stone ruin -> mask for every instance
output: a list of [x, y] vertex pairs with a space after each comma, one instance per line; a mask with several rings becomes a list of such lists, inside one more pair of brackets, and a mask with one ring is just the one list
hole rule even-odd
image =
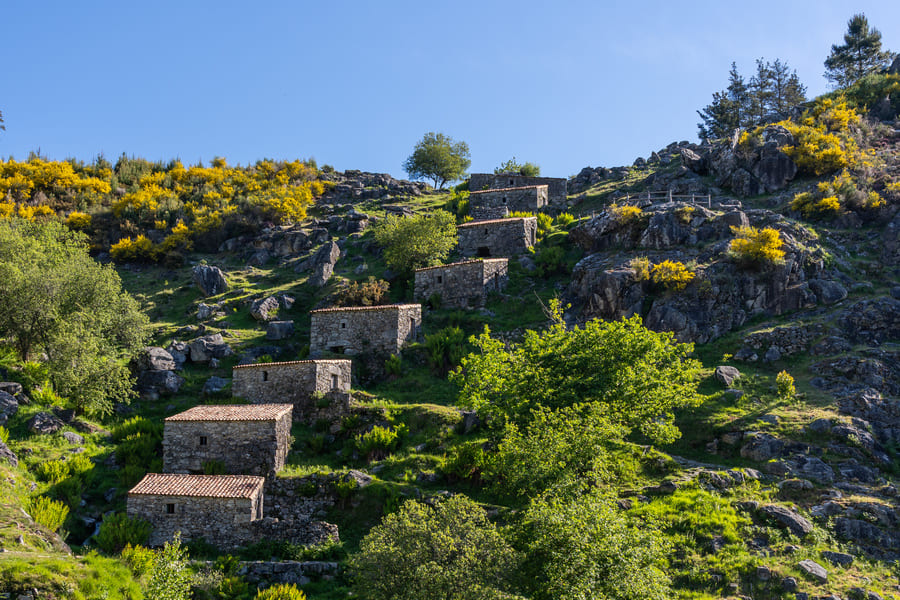
[[349, 409], [351, 382], [351, 361], [346, 359], [328, 360], [311, 360], [243, 365], [233, 367], [232, 394], [255, 404], [274, 402], [288, 402], [293, 404], [293, 420], [311, 423], [319, 419], [329, 419], [346, 414]]
[[504, 258], [471, 260], [415, 270], [414, 298], [421, 301], [427, 301], [435, 295], [440, 296], [440, 306], [446, 308], [479, 308], [484, 306], [488, 294], [493, 291], [500, 291], [508, 282], [508, 259]]
[[422, 306], [418, 304], [396, 304], [377, 306], [328, 308], [311, 311], [310, 355], [317, 357], [326, 352], [350, 355], [375, 354], [398, 354], [403, 346], [419, 339], [422, 320]]
[[507, 173], [493, 174], [480, 173], [471, 175], [469, 181], [469, 192], [507, 188], [519, 188], [531, 186], [548, 186], [548, 202], [552, 205], [560, 205], [565, 203], [567, 198], [567, 179], [563, 178], [539, 177], [532, 177]]
[[266, 476], [272, 476], [283, 467], [290, 445], [290, 437], [292, 404], [258, 404], [254, 405], [201, 405], [169, 417], [164, 420], [163, 469], [165, 473], [201, 474], [209, 464], [220, 464], [227, 473]]
[[536, 217], [525, 217], [521, 218], [510, 218], [468, 222], [457, 226], [459, 252], [466, 257], [510, 257], [525, 253], [536, 243], [537, 221]]
[[224, 550], [247, 545], [263, 539], [299, 541], [310, 545], [338, 539], [336, 526], [303, 518], [285, 521], [263, 517], [265, 477], [245, 475], [224, 475], [158, 474], [150, 473], [128, 492], [126, 513], [130, 518], [142, 518], [152, 524], [149, 546], [159, 546], [173, 538], [178, 531], [185, 541], [204, 540]]
[[469, 214], [476, 220], [484, 220], [504, 217], [510, 212], [528, 212], [535, 213], [540, 211], [548, 205], [548, 185], [534, 185], [528, 186], [470, 191], [469, 202]]

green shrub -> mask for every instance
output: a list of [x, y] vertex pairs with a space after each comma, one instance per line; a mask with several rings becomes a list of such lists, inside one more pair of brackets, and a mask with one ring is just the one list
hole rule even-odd
[[778, 397], [785, 400], [792, 399], [796, 393], [794, 382], [794, 378], [786, 371], [783, 370], [776, 375], [776, 384]]
[[69, 476], [69, 468], [65, 460], [51, 460], [39, 464], [36, 469], [36, 475], [43, 481], [53, 484], [58, 483], [65, 479]]
[[37, 388], [44, 386], [49, 380], [49, 367], [43, 363], [35, 361], [25, 361], [22, 365], [21, 375], [20, 373], [21, 382], [26, 389], [32, 394], [36, 393]]
[[536, 215], [537, 219], [537, 238], [543, 238], [552, 230], [553, 220], [551, 216], [545, 213], [539, 213]]
[[443, 374], [456, 367], [464, 356], [470, 351], [470, 347], [467, 343], [465, 334], [461, 328], [451, 326], [443, 329], [433, 334], [425, 335], [425, 346], [427, 351], [429, 364], [436, 372]]
[[146, 544], [151, 531], [151, 524], [141, 519], [128, 517], [125, 513], [118, 513], [104, 518], [98, 533], [94, 536], [94, 540], [98, 547], [105, 552], [111, 554], [121, 551], [128, 545], [137, 546]]
[[390, 428], [376, 425], [367, 433], [361, 434], [356, 437], [356, 444], [358, 451], [369, 459], [375, 459], [382, 458], [398, 447], [400, 443], [407, 433], [408, 429], [405, 424], [400, 424]]
[[370, 276], [366, 282], [351, 282], [350, 285], [342, 289], [336, 293], [333, 303], [336, 306], [375, 306], [383, 303], [387, 296], [390, 286], [388, 282], [384, 280], [378, 280]]
[[24, 506], [25, 510], [31, 515], [34, 521], [54, 532], [58, 530], [65, 521], [69, 513], [69, 508], [62, 502], [53, 500], [44, 496], [37, 496], [29, 499]]
[[191, 573], [189, 567], [187, 549], [181, 544], [180, 533], [176, 533], [173, 541], [165, 543], [163, 548], [155, 553], [153, 565], [149, 574], [147, 588], [147, 597], [162, 600], [189, 600], [190, 596]]
[[633, 279], [637, 282], [646, 281], [650, 279], [650, 270], [651, 266], [648, 257], [634, 257], [628, 262], [628, 266], [634, 271]]
[[402, 360], [400, 356], [391, 354], [385, 361], [385, 370], [388, 375], [395, 376], [400, 376], [402, 372]]
[[9, 440], [9, 431], [4, 426], [0, 425], [0, 443], [7, 444]]
[[295, 585], [291, 584], [277, 584], [260, 591], [255, 595], [255, 600], [306, 600], [308, 596], [302, 591], [297, 589]]
[[556, 216], [555, 223], [558, 227], [565, 228], [572, 224], [576, 218], [573, 215], [567, 212], [563, 212]]
[[133, 545], [128, 542], [122, 550], [121, 555], [122, 559], [128, 564], [132, 571], [136, 576], [140, 577], [149, 572], [153, 564], [154, 556], [154, 551], [141, 545]]
[[441, 472], [450, 478], [462, 480], [478, 480], [485, 466], [485, 452], [483, 448], [483, 442], [470, 442], [453, 447], [448, 454], [444, 457], [440, 467]]
[[117, 462], [124, 466], [134, 466], [146, 468], [160, 455], [163, 426], [142, 417], [133, 417], [112, 430], [112, 440], [118, 443], [116, 450]]
[[534, 256], [534, 261], [537, 268], [537, 276], [544, 277], [559, 273], [563, 273], [566, 271], [565, 254], [562, 246], [542, 246]]
[[203, 462], [203, 470], [204, 474], [209, 475], [221, 475], [226, 473], [226, 467], [223, 461], [217, 460], [211, 460]]

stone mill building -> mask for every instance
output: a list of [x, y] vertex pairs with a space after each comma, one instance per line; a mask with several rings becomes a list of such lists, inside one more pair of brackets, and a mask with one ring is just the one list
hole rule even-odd
[[565, 203], [567, 195], [567, 180], [563, 178], [541, 177], [533, 177], [514, 174], [502, 173], [497, 174], [491, 173], [471, 174], [469, 181], [469, 192], [507, 188], [518, 188], [532, 186], [548, 186], [548, 202], [552, 205]]
[[537, 221], [536, 217], [524, 217], [522, 218], [506, 218], [464, 223], [457, 227], [459, 252], [466, 257], [510, 257], [524, 253], [536, 243]]
[[404, 345], [418, 340], [422, 321], [422, 308], [420, 304], [395, 304], [379, 306], [328, 308], [311, 311], [310, 355], [319, 356], [326, 352], [350, 355], [369, 354], [398, 354]]
[[290, 437], [292, 404], [258, 404], [254, 405], [200, 405], [164, 419], [163, 469], [166, 473], [201, 474], [209, 464], [224, 467], [225, 473], [265, 476], [272, 476], [283, 468], [290, 445]]
[[351, 361], [347, 359], [327, 360], [320, 359], [298, 361], [241, 365], [233, 367], [232, 394], [255, 404], [277, 402], [291, 403], [294, 407], [293, 420], [311, 422], [321, 418], [329, 418], [346, 412], [349, 407], [351, 384]]
[[446, 308], [479, 308], [484, 306], [488, 294], [493, 291], [501, 291], [508, 281], [508, 259], [504, 258], [471, 260], [415, 270], [414, 296], [416, 300], [427, 301], [435, 295], [440, 296], [440, 306]]
[[539, 212], [548, 205], [548, 186], [544, 185], [528, 186], [470, 191], [469, 199], [470, 203], [470, 215], [477, 220], [484, 218], [502, 218], [510, 212]]

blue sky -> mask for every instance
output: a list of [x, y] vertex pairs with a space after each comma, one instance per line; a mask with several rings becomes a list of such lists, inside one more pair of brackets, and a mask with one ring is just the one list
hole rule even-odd
[[540, 164], [544, 176], [569, 176], [585, 166], [621, 166], [677, 140], [696, 140], [697, 109], [709, 103], [712, 93], [725, 87], [732, 60], [749, 77], [756, 58], [787, 60], [813, 95], [827, 91], [823, 63], [832, 43], [840, 43], [851, 14], [862, 11], [882, 33], [885, 47], [900, 52], [900, 2], [779, 1], [609, 2], [602, 1], [512, 2], [339, 1], [179, 2], [22, 1], [4, 2], [0, 50], [5, 57], [0, 102], [7, 130], [0, 133], [0, 156], [23, 160], [32, 149], [57, 160], [69, 157], [90, 161], [99, 153], [114, 161], [122, 152], [155, 160], [179, 157], [188, 164], [224, 155], [231, 164], [247, 164], [261, 158], [316, 158], [319, 164], [405, 176], [400, 165], [426, 131], [442, 132], [470, 145], [473, 172], [488, 171], [512, 156]]

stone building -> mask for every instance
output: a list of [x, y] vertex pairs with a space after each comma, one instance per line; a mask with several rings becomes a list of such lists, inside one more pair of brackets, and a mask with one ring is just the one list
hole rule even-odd
[[509, 257], [524, 253], [536, 243], [537, 219], [532, 216], [522, 218], [510, 218], [468, 222], [457, 226], [459, 253], [466, 257]]
[[548, 205], [548, 185], [535, 185], [529, 186], [470, 191], [469, 199], [470, 203], [469, 213], [475, 220], [501, 218], [505, 216], [502, 211], [513, 212], [538, 212]]
[[292, 404], [257, 404], [253, 405], [200, 405], [164, 419], [163, 470], [167, 473], [198, 474], [204, 472], [204, 466], [210, 463], [220, 464], [227, 473], [270, 476], [282, 469], [290, 446], [290, 437]]
[[551, 205], [557, 205], [565, 203], [567, 195], [567, 180], [563, 178], [539, 177], [532, 177], [510, 174], [479, 173], [470, 175], [469, 188], [470, 193], [474, 191], [507, 188], [515, 188], [529, 186], [539, 186], [546, 185], [548, 189], [548, 200]]
[[127, 515], [148, 521], [152, 527], [149, 545], [158, 546], [171, 539], [176, 532], [180, 531], [184, 540], [204, 539], [209, 542], [224, 547], [241, 546], [249, 541], [250, 523], [263, 518], [263, 491], [265, 479], [259, 476], [241, 475], [196, 475], [167, 473], [163, 474], [148, 474], [127, 494]]
[[500, 291], [508, 281], [508, 259], [504, 258], [471, 260], [415, 270], [414, 298], [424, 302], [436, 294], [440, 296], [440, 306], [447, 308], [482, 308], [490, 291]]
[[180, 532], [184, 540], [204, 540], [222, 549], [230, 549], [254, 543], [264, 539], [289, 541], [300, 545], [318, 545], [329, 540], [338, 541], [338, 531], [335, 525], [313, 520], [306, 516], [275, 519], [263, 516], [265, 478], [256, 476], [234, 475], [148, 474], [128, 492], [126, 512], [129, 517], [142, 519], [151, 523], [150, 546], [159, 546], [173, 538], [176, 532]]
[[346, 413], [349, 408], [351, 384], [351, 361], [346, 359], [324, 360], [311, 360], [243, 365], [233, 367], [232, 392], [234, 396], [242, 398], [254, 404], [278, 402], [288, 402], [294, 405], [293, 416], [295, 421], [313, 422], [321, 418], [332, 418]]
[[398, 354], [404, 345], [418, 340], [422, 321], [422, 308], [420, 304], [396, 304], [382, 306], [330, 308], [311, 311], [310, 354], [317, 357], [326, 352], [351, 355], [366, 354]]

